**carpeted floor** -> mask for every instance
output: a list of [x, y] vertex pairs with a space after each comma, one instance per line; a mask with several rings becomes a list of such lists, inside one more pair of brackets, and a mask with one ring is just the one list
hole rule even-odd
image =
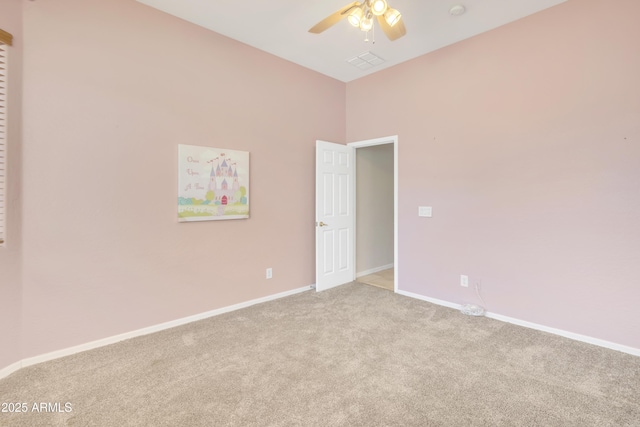
[[[0, 413], [0, 426], [457, 426], [640, 426], [640, 358], [486, 318], [465, 316], [454, 310], [405, 297], [379, 288], [353, 283], [319, 293], [311, 291], [27, 368], [0, 381], [0, 402], [27, 403], [27, 413]], [[34, 412], [33, 404], [45, 403], [56, 412]]]

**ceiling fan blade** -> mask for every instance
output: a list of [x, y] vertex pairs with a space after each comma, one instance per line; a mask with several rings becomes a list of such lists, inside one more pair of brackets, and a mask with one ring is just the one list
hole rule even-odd
[[317, 34], [322, 32], [334, 25], [338, 22], [344, 18], [348, 16], [348, 14], [352, 9], [361, 5], [362, 4], [356, 1], [352, 3], [347, 5], [324, 19], [307, 31]]
[[376, 17], [381, 28], [387, 37], [392, 41], [393, 41], [405, 35], [406, 33], [406, 29], [402, 20], [401, 16], [398, 21], [394, 26], [390, 26], [385, 19], [383, 15]]

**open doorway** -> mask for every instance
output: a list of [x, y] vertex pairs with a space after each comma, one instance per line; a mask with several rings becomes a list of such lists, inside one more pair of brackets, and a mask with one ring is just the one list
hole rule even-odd
[[355, 209], [356, 213], [355, 253], [356, 281], [394, 291], [398, 290], [397, 257], [397, 136], [357, 142], [348, 144], [356, 149]]

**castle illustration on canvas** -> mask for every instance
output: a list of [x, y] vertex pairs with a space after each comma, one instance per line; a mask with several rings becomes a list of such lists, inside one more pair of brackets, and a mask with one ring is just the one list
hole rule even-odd
[[221, 149], [188, 145], [179, 145], [179, 164], [178, 221], [194, 221], [249, 218], [249, 152]]

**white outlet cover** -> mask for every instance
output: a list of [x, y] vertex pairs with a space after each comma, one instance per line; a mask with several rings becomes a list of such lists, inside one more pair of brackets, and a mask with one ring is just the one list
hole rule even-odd
[[460, 278], [460, 285], [464, 287], [468, 287], [469, 283], [469, 279], [467, 275], [461, 275]]

